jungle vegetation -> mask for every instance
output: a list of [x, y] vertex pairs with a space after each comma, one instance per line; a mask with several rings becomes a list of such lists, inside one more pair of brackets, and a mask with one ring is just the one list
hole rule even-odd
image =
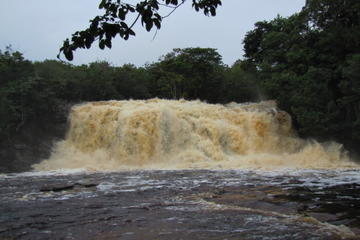
[[[360, 2], [344, 0], [308, 0], [301, 12], [286, 18], [279, 16], [272, 20], [257, 22], [253, 30], [249, 31], [243, 41], [245, 55], [231, 66], [225, 65], [216, 49], [208, 48], [193, 48], [175, 49], [162, 57], [156, 62], [140, 67], [130, 64], [115, 66], [105, 61], [100, 61], [78, 66], [56, 60], [47, 60], [40, 62], [27, 61], [20, 52], [7, 48], [0, 52], [0, 139], [8, 139], [15, 131], [20, 131], [27, 122], [42, 115], [58, 111], [57, 107], [64, 103], [77, 103], [85, 101], [159, 98], [178, 99], [198, 99], [212, 103], [242, 102], [275, 99], [281, 108], [292, 115], [294, 124], [300, 136], [324, 140], [335, 140], [345, 144], [346, 148], [353, 149], [360, 145]], [[68, 58], [72, 60], [74, 48], [87, 47], [86, 38], [77, 44], [67, 42], [73, 48]], [[105, 40], [100, 40], [99, 45], [111, 47], [107, 41], [104, 31]], [[214, 9], [210, 8], [205, 14], [215, 15]], [[153, 25], [157, 27], [158, 23], [153, 19]], [[61, 48], [65, 55], [68, 50]], [[176, 1], [165, 1], [171, 4]], [[123, 5], [127, 8], [132, 6]]]

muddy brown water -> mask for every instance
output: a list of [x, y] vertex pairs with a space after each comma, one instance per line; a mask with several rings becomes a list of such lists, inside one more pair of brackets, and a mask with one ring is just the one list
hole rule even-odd
[[268, 171], [242, 170], [213, 171], [207, 170], [92, 172], [75, 171], [71, 172], [59, 171], [0, 175], [0, 239], [185, 239], [303, 239], [360, 239], [360, 171], [355, 169], [349, 170], [306, 170]]

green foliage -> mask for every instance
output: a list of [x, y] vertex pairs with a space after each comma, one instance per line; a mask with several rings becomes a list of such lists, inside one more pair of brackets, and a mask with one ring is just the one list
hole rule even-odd
[[[139, 19], [147, 31], [151, 31], [155, 25], [156, 29], [161, 29], [162, 20], [168, 16], [179, 7], [187, 1], [185, 0], [144, 0], [140, 1], [135, 5], [116, 0], [100, 0], [99, 9], [104, 9], [104, 14], [96, 17], [90, 21], [90, 26], [84, 30], [75, 32], [70, 39], [65, 40], [58, 56], [59, 59], [62, 52], [68, 61], [73, 60], [73, 52], [79, 48], [90, 48], [94, 41], [98, 40], [100, 49], [111, 48], [113, 38], [119, 36], [125, 40], [128, 40], [130, 36], [136, 36], [133, 28]], [[192, 0], [192, 5], [196, 11], [202, 10], [206, 16], [216, 16], [216, 8], [221, 4], [221, 0]], [[165, 8], [170, 8], [171, 10], [170, 14], [166, 16], [161, 16], [159, 12], [160, 7]], [[127, 19], [136, 19], [132, 21]]]
[[343, 78], [339, 85], [340, 90], [342, 96], [338, 99], [338, 103], [342, 109], [344, 125], [343, 127], [345, 131], [349, 133], [349, 137], [353, 139], [360, 139], [360, 54], [354, 54], [345, 62], [344, 66], [340, 67], [341, 75], [342, 73]]
[[261, 87], [269, 98], [275, 99], [280, 103], [280, 107], [289, 112], [294, 116], [295, 123], [301, 135], [324, 138], [334, 138], [349, 145], [360, 144], [359, 124], [360, 120], [359, 116], [360, 98], [359, 86], [360, 22], [360, 5], [358, 1], [333, 0], [309, 0], [301, 12], [287, 18], [278, 17], [269, 22], [265, 21], [256, 23], [255, 29], [247, 33], [244, 43], [246, 62], [248, 66], [253, 66], [261, 80]]
[[166, 55], [157, 63], [148, 66], [148, 69], [153, 78], [154, 94], [161, 97], [172, 98], [177, 99], [181, 98], [205, 100], [211, 102], [215, 102], [219, 101], [222, 82], [225, 67], [222, 62], [222, 58], [218, 52], [214, 49], [208, 48], [187, 48], [183, 49], [175, 49], [170, 53]]
[[[214, 103], [241, 102], [259, 100], [264, 98], [276, 99], [281, 108], [289, 112], [293, 117], [296, 128], [301, 135], [326, 139], [332, 138], [352, 147], [360, 146], [360, 2], [343, 0], [307, 0], [302, 12], [286, 18], [279, 16], [272, 20], [255, 23], [255, 29], [247, 33], [244, 41], [245, 59], [237, 61], [231, 68], [222, 64], [222, 58], [215, 48], [195, 48], [175, 49], [157, 61], [140, 69], [130, 64], [116, 68], [107, 62], [101, 61], [79, 66], [75, 66], [52, 60], [33, 63], [24, 59], [20, 52], [12, 51], [10, 47], [0, 53], [0, 137], [10, 136], [11, 132], [19, 130], [26, 122], [40, 115], [55, 113], [61, 103], [116, 99], [145, 99], [153, 97], [176, 99], [199, 99]], [[163, 18], [158, 12], [160, 7], [170, 7], [174, 11], [186, 1], [182, 0], [144, 0], [135, 5], [128, 4], [122, 1], [102, 0], [99, 7], [105, 11], [104, 15], [95, 17], [91, 22], [88, 29], [74, 33], [71, 40], [67, 39], [60, 50], [68, 60], [72, 60], [74, 51], [79, 48], [90, 48], [94, 41], [99, 40], [100, 49], [112, 48], [112, 41], [117, 35], [126, 40], [135, 33], [132, 29], [138, 19], [148, 32], [155, 27], [160, 30]], [[215, 16], [217, 7], [221, 4], [221, 0], [192, 0], [194, 9], [208, 15]], [[135, 19], [131, 24], [127, 19]]]
[[[113, 86], [115, 79], [115, 68], [104, 62], [93, 63], [88, 66], [74, 66], [57, 61], [51, 60], [33, 63], [24, 59], [21, 53], [7, 48], [4, 52], [0, 51], [0, 139], [4, 139], [10, 137], [13, 132], [21, 130], [22, 126], [28, 122], [44, 115], [53, 114], [57, 112], [62, 103], [71, 102], [78, 102], [86, 100], [120, 99], [123, 98]], [[139, 94], [138, 97], [146, 97]]]
[[146, 99], [151, 97], [148, 88], [149, 77], [148, 74], [144, 68], [138, 68], [135, 66], [130, 64], [126, 64], [121, 67], [114, 68], [115, 79], [114, 77], [114, 84], [113, 86], [122, 98], [127, 99]]
[[54, 98], [52, 89], [45, 85], [35, 73], [33, 64], [23, 58], [21, 53], [17, 52], [13, 52], [9, 46], [4, 53], [0, 51], [0, 121], [0, 136], [6, 136], [10, 131], [20, 129], [26, 121], [36, 116], [36, 114], [49, 110]]
[[162, 57], [159, 61], [142, 68], [127, 64], [120, 67], [116, 67], [104, 61], [94, 62], [87, 65], [76, 66], [55, 60], [48, 60], [33, 63], [24, 59], [21, 53], [12, 51], [10, 48], [0, 54], [0, 137], [9, 136], [15, 131], [21, 130], [22, 126], [29, 121], [34, 120], [39, 116], [50, 114], [56, 114], [64, 104], [86, 101], [133, 99], [145, 99], [155, 97], [174, 99], [184, 98], [189, 99], [199, 99], [211, 102], [247, 101], [256, 99], [258, 90], [253, 84], [257, 81], [253, 70], [251, 73], [242, 69], [244, 64], [240, 62], [229, 68], [222, 63], [222, 58], [216, 49], [206, 48], [194, 48], [176, 49]]
[[222, 81], [222, 87], [219, 101], [224, 103], [231, 102], [252, 102], [260, 100], [261, 98], [260, 90], [258, 84], [257, 85], [258, 78], [255, 71], [247, 68], [246, 63], [241, 61], [237, 61], [231, 68], [226, 69], [225, 76]]

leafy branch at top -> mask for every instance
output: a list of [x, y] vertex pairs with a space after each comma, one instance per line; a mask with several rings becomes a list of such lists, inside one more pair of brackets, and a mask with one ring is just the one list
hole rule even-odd
[[[60, 58], [62, 52], [68, 61], [73, 60], [73, 52], [79, 48], [90, 48], [94, 42], [98, 40], [99, 48], [102, 49], [112, 47], [112, 39], [119, 36], [125, 40], [128, 40], [130, 36], [135, 36], [135, 33], [133, 29], [134, 25], [140, 20], [142, 25], [147, 31], [151, 31], [154, 26], [157, 30], [161, 28], [162, 20], [170, 15], [180, 6], [186, 2], [186, 0], [144, 0], [134, 5], [118, 0], [101, 0], [101, 1], [98, 7], [106, 12], [102, 15], [90, 20], [90, 26], [84, 30], [75, 32], [70, 39], [66, 39], [63, 44], [57, 57]], [[192, 0], [192, 5], [196, 12], [201, 11], [207, 16], [215, 16], [217, 7], [221, 5], [221, 0]], [[172, 10], [167, 16], [161, 16], [159, 12], [160, 7], [171, 8]], [[133, 16], [134, 21], [128, 20], [129, 16]]]

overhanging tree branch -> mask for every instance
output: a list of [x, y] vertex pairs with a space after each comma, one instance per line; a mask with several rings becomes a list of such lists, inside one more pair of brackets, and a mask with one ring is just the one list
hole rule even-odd
[[[75, 32], [70, 39], [66, 39], [59, 51], [58, 58], [60, 59], [61, 54], [64, 54], [65, 58], [70, 61], [73, 60], [73, 52], [79, 48], [85, 48], [89, 49], [95, 41], [98, 41], [99, 47], [101, 49], [112, 47], [112, 40], [118, 35], [125, 40], [128, 40], [130, 36], [136, 36], [133, 28], [140, 18], [141, 20], [141, 24], [149, 32], [154, 26], [158, 30], [161, 28], [162, 20], [172, 14], [175, 10], [186, 2], [186, 0], [143, 0], [135, 5], [129, 4], [125, 2], [117, 0], [101, 0], [99, 7], [100, 9], [104, 9], [105, 13], [101, 16], [96, 16], [94, 19], [90, 20], [90, 26], [84, 30]], [[215, 16], [217, 7], [221, 5], [221, 0], [192, 0], [192, 5], [195, 11], [203, 11], [204, 15], [209, 16]], [[169, 14], [162, 17], [159, 13], [160, 6], [174, 9]], [[127, 23], [127, 15], [132, 15], [137, 14], [134, 20], [129, 27]]]
[[186, 2], [185, 0], [183, 1], [178, 5], [174, 7], [173, 6], [173, 10], [171, 12], [164, 16], [162, 16], [162, 19], [169, 17], [170, 15], [174, 13], [176, 9], [180, 7], [180, 6]]

